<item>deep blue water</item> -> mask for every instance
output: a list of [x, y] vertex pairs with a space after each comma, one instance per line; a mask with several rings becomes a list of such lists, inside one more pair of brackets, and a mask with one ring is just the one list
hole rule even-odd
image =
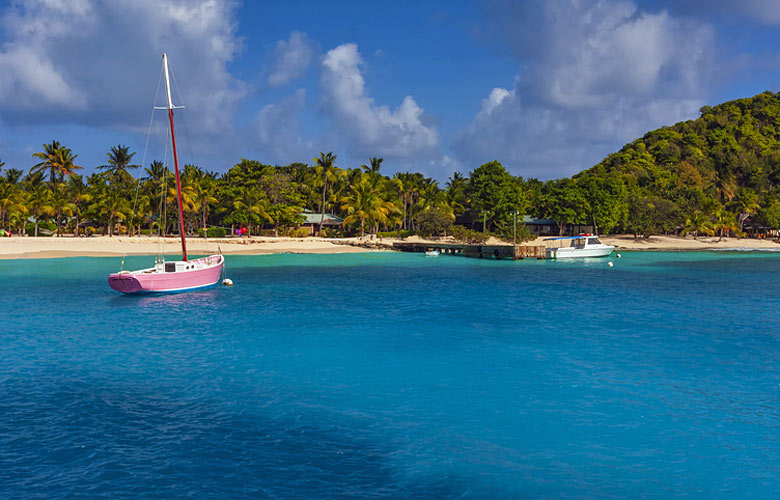
[[[237, 286], [171, 296], [125, 297], [110, 291], [105, 276], [118, 268], [119, 259], [87, 258], [0, 261], [0, 498], [776, 498], [780, 487], [780, 255], [752, 253], [626, 253], [609, 269], [606, 259], [578, 262], [529, 261], [501, 262], [443, 256], [433, 259], [413, 254], [228, 256], [227, 272]], [[150, 257], [131, 257], [125, 268], [147, 265]]]

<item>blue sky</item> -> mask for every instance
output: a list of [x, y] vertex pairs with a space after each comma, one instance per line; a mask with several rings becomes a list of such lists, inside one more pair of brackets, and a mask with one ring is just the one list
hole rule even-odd
[[[710, 1], [679, 0], [365, 1], [236, 2], [209, 0], [135, 0], [131, 2], [92, 0], [23, 0], [0, 3], [0, 157], [8, 166], [28, 170], [34, 163], [31, 155], [55, 138], [72, 149], [87, 172], [104, 163], [111, 145], [127, 144], [145, 164], [164, 155], [164, 134], [156, 133], [145, 147], [162, 54], [167, 51], [185, 109], [178, 114], [182, 159], [222, 173], [244, 157], [271, 164], [310, 162], [320, 151], [336, 153], [340, 167], [357, 167], [371, 156], [384, 157], [383, 172], [420, 171], [444, 182], [455, 170], [466, 174], [486, 161], [500, 160], [513, 174], [544, 179], [568, 176], [588, 167], [650, 129], [697, 117], [700, 106], [778, 89], [780, 81], [780, 3], [774, 0]], [[164, 114], [155, 116], [155, 130], [164, 125]]]

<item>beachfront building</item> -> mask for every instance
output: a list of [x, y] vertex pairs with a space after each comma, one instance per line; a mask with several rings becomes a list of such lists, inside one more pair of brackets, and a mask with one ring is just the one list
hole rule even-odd
[[761, 239], [766, 238], [776, 238], [780, 237], [780, 231], [771, 228], [761, 223], [761, 221], [756, 217], [750, 214], [744, 221], [742, 225], [743, 231], [748, 238], [757, 238]]
[[558, 235], [558, 224], [551, 219], [537, 218], [526, 215], [523, 218], [523, 222], [531, 233], [535, 235]]
[[[535, 218], [527, 215], [523, 217], [523, 222], [531, 233], [538, 236], [556, 236], [560, 234], [559, 229], [559, 224], [555, 221], [551, 219], [541, 218]], [[575, 235], [585, 233], [594, 233], [594, 229], [593, 225], [579, 224], [573, 224], [569, 223], [564, 229], [563, 235]]]
[[308, 229], [310, 236], [317, 236], [321, 235], [322, 228], [337, 228], [342, 226], [344, 221], [339, 217], [329, 213], [322, 214], [304, 210], [301, 215], [304, 217], [304, 221], [301, 226]]

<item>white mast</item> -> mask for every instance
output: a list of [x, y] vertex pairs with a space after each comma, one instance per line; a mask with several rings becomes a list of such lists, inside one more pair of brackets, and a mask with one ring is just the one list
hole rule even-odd
[[170, 110], [174, 108], [172, 101], [170, 85], [169, 73], [168, 66], [167, 55], [165, 52], [163, 55], [163, 62], [165, 79], [167, 96], [167, 101], [168, 105], [166, 108]]
[[180, 178], [174, 128], [173, 111], [174, 107], [172, 103], [170, 87], [170, 83], [167, 60], [167, 54], [163, 53], [163, 59], [168, 105], [168, 111], [171, 134], [172, 148], [175, 170], [175, 174], [179, 214], [179, 228], [182, 247], [182, 252], [183, 260], [188, 261], [187, 257], [184, 220]]

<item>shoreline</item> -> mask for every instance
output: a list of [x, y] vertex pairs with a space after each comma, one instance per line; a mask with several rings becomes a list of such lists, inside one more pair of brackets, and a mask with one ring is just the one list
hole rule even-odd
[[[79, 237], [63, 236], [59, 237], [22, 237], [0, 238], [0, 260], [21, 259], [83, 257], [107, 257], [149, 255], [158, 255], [163, 249], [165, 255], [181, 255], [181, 243], [177, 238], [167, 238], [160, 242], [157, 238], [117, 236]], [[360, 253], [381, 250], [381, 248], [365, 248], [357, 238], [331, 239], [318, 238], [253, 237], [249, 238], [213, 239], [193, 238], [187, 240], [188, 255], [207, 255], [221, 252], [225, 255], [260, 255], [286, 253], [313, 254]]]
[[[113, 237], [102, 236], [84, 237], [63, 236], [59, 237], [22, 237], [0, 238], [0, 260], [20, 259], [154, 255], [160, 253], [163, 244], [165, 255], [180, 255], [180, 241], [175, 238], [167, 238], [161, 242], [156, 238], [119, 236]], [[312, 254], [360, 253], [392, 250], [394, 239], [374, 240], [354, 238], [329, 239], [313, 237], [303, 238], [274, 237], [252, 237], [248, 238], [224, 238], [212, 239], [192, 238], [187, 241], [188, 252], [194, 255], [204, 255], [221, 252], [225, 255], [263, 255], [285, 253]], [[603, 243], [615, 246], [616, 250], [627, 251], [745, 251], [749, 250], [780, 251], [780, 244], [772, 240], [756, 239], [722, 238], [706, 236], [695, 239], [691, 237], [655, 236], [634, 239], [633, 235], [613, 235], [600, 237]], [[523, 245], [546, 245], [545, 237], [540, 237], [535, 240], [523, 243]], [[416, 236], [403, 241], [426, 241]], [[507, 244], [492, 240], [489, 244]]]
[[726, 237], [722, 238], [710, 236], [705, 236], [696, 238], [690, 237], [664, 236], [652, 236], [646, 239], [640, 237], [635, 239], [633, 235], [611, 235], [600, 237], [601, 241], [606, 244], [615, 246], [615, 250], [666, 251], [707, 251], [718, 250], [723, 251], [732, 250], [736, 251], [755, 250], [773, 250], [780, 251], [780, 244], [770, 239], [755, 239]]

